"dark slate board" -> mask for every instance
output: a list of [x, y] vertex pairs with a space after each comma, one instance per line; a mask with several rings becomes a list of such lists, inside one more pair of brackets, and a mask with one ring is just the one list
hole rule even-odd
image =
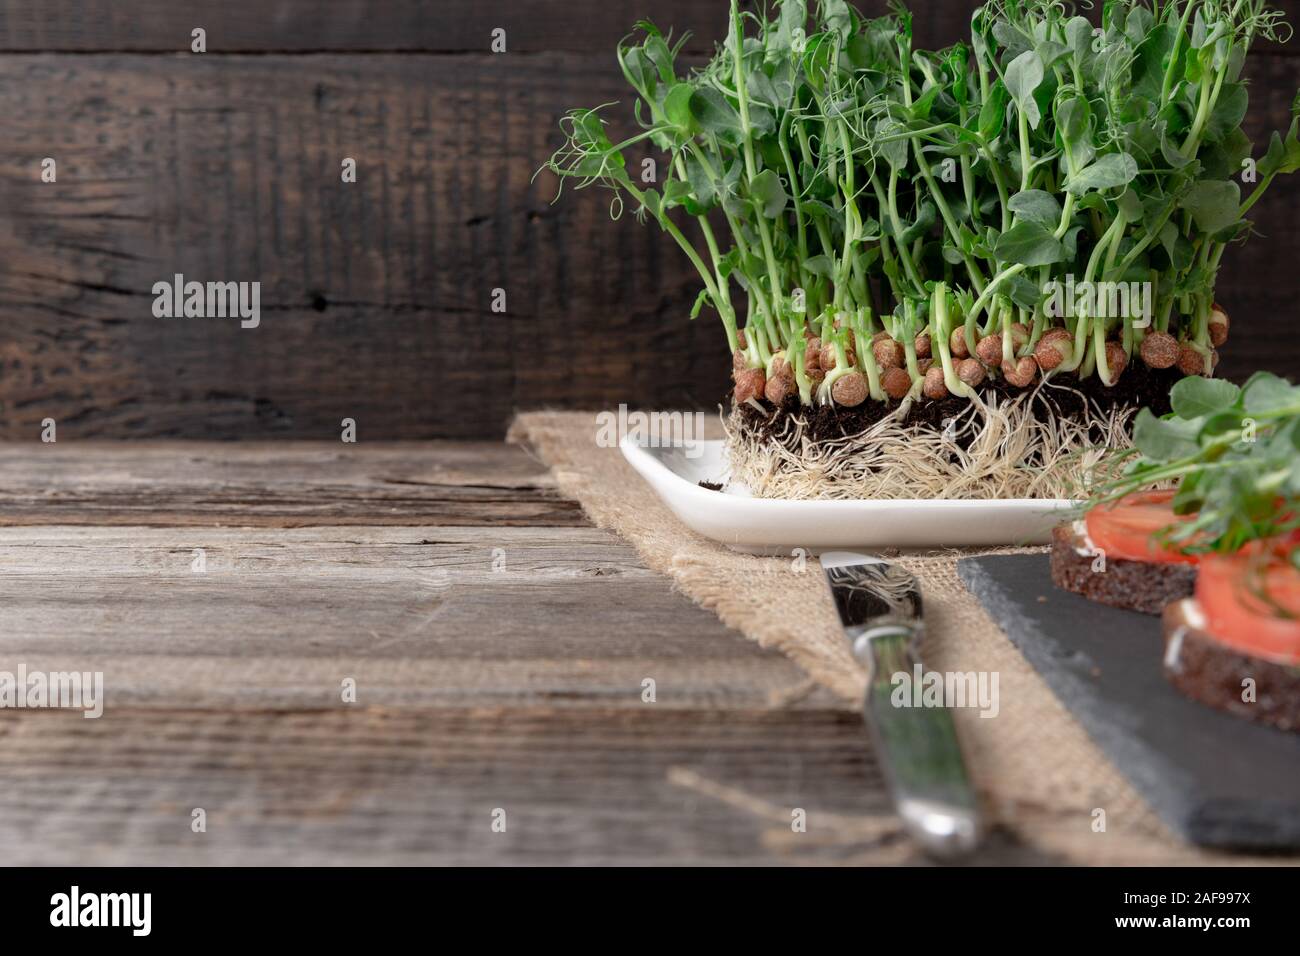
[[1162, 675], [1163, 642], [1159, 618], [1102, 606], [1052, 585], [1047, 555], [990, 556], [961, 559], [958, 564], [959, 576], [1092, 737], [1173, 830], [1197, 845], [1232, 849], [1300, 849], [1300, 737], [1218, 712], [1182, 696]]

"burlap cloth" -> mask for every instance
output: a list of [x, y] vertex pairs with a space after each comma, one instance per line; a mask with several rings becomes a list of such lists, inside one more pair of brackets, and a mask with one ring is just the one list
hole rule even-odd
[[[928, 633], [923, 652], [928, 670], [999, 672], [1000, 711], [995, 718], [980, 718], [975, 708], [953, 709], [968, 763], [994, 821], [1015, 840], [1039, 850], [1049, 859], [1100, 865], [1264, 862], [1241, 856], [1200, 851], [1175, 838], [1092, 741], [961, 583], [956, 573], [957, 552], [895, 558], [922, 581]], [[511, 426], [509, 440], [529, 448], [551, 467], [560, 492], [578, 501], [596, 526], [613, 531], [633, 545], [647, 566], [670, 577], [681, 592], [763, 647], [779, 650], [852, 709], [861, 709], [865, 672], [849, 653], [823, 579], [813, 560], [807, 573], [794, 573], [791, 559], [742, 555], [692, 532], [682, 525], [614, 448], [597, 446], [597, 422], [593, 413], [535, 412], [520, 415]], [[907, 857], [906, 841], [890, 839], [898, 824], [890, 817], [841, 818], [836, 829], [845, 843], [860, 849], [853, 862], [891, 862]], [[788, 811], [681, 767], [673, 772], [674, 782], [772, 821], [767, 837], [777, 844], [790, 832]], [[1105, 832], [1096, 832], [1093, 824], [1098, 808], [1105, 811]]]

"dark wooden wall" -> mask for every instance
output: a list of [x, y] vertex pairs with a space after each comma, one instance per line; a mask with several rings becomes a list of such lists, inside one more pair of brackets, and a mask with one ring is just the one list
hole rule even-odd
[[[612, 55], [613, 43], [643, 16], [696, 33], [691, 49], [705, 53], [725, 30], [725, 0], [0, 0], [0, 438], [32, 439], [46, 416], [58, 420], [61, 437], [334, 437], [344, 417], [357, 419], [361, 439], [499, 436], [516, 407], [715, 404], [726, 388], [729, 365], [717, 320], [686, 321], [696, 284], [667, 237], [628, 218], [612, 224], [600, 194], [574, 194], [552, 207], [553, 180], [530, 177], [558, 141], [556, 119], [566, 107], [627, 99]], [[1281, 182], [1258, 208], [1259, 238], [1226, 258], [1221, 292], [1238, 328], [1223, 368], [1236, 376], [1258, 367], [1300, 375], [1296, 306], [1300, 293], [1300, 184]], [[243, 331], [235, 319], [154, 319], [151, 286], [178, 271], [190, 279], [261, 281], [262, 327]], [[1268, 50], [1253, 62], [1252, 130], [1284, 126], [1300, 77], [1300, 40], [1289, 51]], [[914, 2], [919, 43], [940, 44], [965, 34], [970, 2]], [[205, 28], [209, 52], [190, 54], [190, 31]], [[340, 182], [342, 158], [358, 160], [358, 182]], [[506, 29], [508, 53], [488, 52], [495, 27]], [[57, 160], [58, 183], [41, 183], [40, 162]], [[489, 310], [497, 286], [507, 290], [507, 314]], [[861, 0], [869, 14], [884, 9], [880, 0]]]

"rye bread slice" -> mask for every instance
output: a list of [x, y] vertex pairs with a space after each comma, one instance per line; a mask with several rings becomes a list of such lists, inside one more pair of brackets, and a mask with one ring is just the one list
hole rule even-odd
[[[1300, 667], [1294, 667], [1250, 656], [1220, 642], [1194, 624], [1201, 619], [1194, 600], [1186, 599], [1170, 604], [1163, 613], [1165, 649], [1164, 672], [1168, 680], [1183, 694], [1201, 703], [1236, 716], [1292, 732], [1300, 732]], [[1243, 700], [1246, 679], [1254, 680], [1254, 701]]]
[[1156, 563], [1106, 557], [1103, 570], [1093, 570], [1097, 555], [1085, 537], [1077, 532], [1071, 522], [1053, 528], [1050, 563], [1053, 582], [1059, 587], [1104, 604], [1154, 615], [1161, 614], [1167, 604], [1192, 595], [1196, 578], [1196, 566], [1184, 564]]

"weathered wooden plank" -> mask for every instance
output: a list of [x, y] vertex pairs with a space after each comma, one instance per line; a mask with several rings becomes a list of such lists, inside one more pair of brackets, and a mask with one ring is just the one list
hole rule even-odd
[[[590, 407], [628, 399], [654, 404], [715, 403], [725, 389], [727, 362], [719, 324], [685, 321], [696, 285], [660, 236], [631, 220], [610, 224], [606, 201], [593, 195], [552, 208], [553, 181], [529, 179], [558, 141], [557, 118], [567, 106], [618, 97], [619, 79], [607, 59], [551, 55], [519, 58], [358, 56], [211, 58], [32, 56], [0, 62], [0, 99], [11, 144], [0, 159], [0, 200], [9, 228], [0, 229], [0, 303], [7, 332], [0, 344], [0, 436], [34, 438], [44, 417], [54, 418], [68, 436], [333, 437], [348, 416], [366, 438], [473, 437], [502, 434], [515, 406], [557, 403]], [[244, 330], [236, 319], [159, 319], [152, 316], [152, 285], [179, 273], [198, 281], [261, 281], [261, 326]], [[38, 166], [45, 155], [60, 162], [58, 183], [41, 183]], [[340, 182], [340, 162], [348, 156], [359, 162], [357, 183]], [[506, 314], [489, 310], [497, 288], [506, 290]]]
[[90, 495], [111, 493], [111, 489], [130, 487], [156, 489], [174, 486], [201, 488], [210, 493], [236, 485], [294, 488], [309, 496], [312, 487], [327, 479], [331, 484], [368, 489], [395, 486], [514, 488], [540, 491], [555, 487], [546, 465], [515, 446], [489, 441], [382, 442], [305, 441], [225, 443], [185, 441], [131, 442], [81, 441], [46, 443], [35, 440], [0, 445], [0, 491], [62, 490]]
[[[363, 636], [337, 656], [303, 657], [269, 656], [254, 652], [232, 657], [219, 639], [211, 654], [177, 655], [158, 647], [143, 653], [64, 653], [0, 651], [0, 669], [16, 674], [21, 663], [28, 673], [102, 673], [106, 713], [128, 708], [216, 711], [337, 710], [341, 705], [344, 678], [354, 681], [359, 704], [397, 710], [484, 706], [630, 709], [823, 709], [835, 701], [824, 692], [813, 690], [800, 670], [776, 654], [749, 654], [735, 635], [709, 633], [713, 629], [683, 608], [669, 608], [660, 619], [667, 625], [694, 628], [701, 641], [686, 654], [658, 657], [650, 633], [640, 643], [639, 656], [512, 659], [450, 656], [390, 657], [369, 654], [370, 640]], [[643, 698], [647, 677], [656, 681], [653, 704]], [[558, 631], [556, 623], [545, 620], [539, 637]]]
[[[644, 681], [654, 680], [656, 704], [663, 707], [789, 704], [802, 698], [807, 680], [794, 665], [733, 633], [641, 565], [629, 545], [596, 529], [370, 528], [255, 529], [38, 527], [0, 530], [0, 670], [102, 671], [109, 706], [337, 708], [344, 678], [355, 680], [361, 702], [403, 707], [541, 701], [567, 705], [643, 706]], [[202, 549], [204, 571], [194, 572], [195, 549]]]
[[[0, 722], [0, 854], [11, 864], [214, 864], [713, 863], [834, 862], [877, 846], [901, 862], [917, 860], [890, 822], [878, 771], [864, 745], [859, 717], [838, 711], [480, 709], [423, 711], [350, 710], [325, 713], [205, 713], [181, 711], [116, 711], [97, 721], [59, 713], [14, 712]], [[1040, 855], [995, 839], [984, 862], [1044, 862]], [[807, 812], [807, 833], [791, 832], [791, 810]], [[191, 832], [193, 809], [206, 810], [207, 832]], [[493, 811], [505, 810], [506, 832], [492, 832]]]
[[[622, 0], [594, 3], [558, 3], [553, 0], [463, 0], [459, 2], [407, 0], [279, 0], [273, 3], [238, 0], [202, 5], [171, 0], [135, 0], [128, 4], [99, 0], [74, 2], [45, 0], [5, 0], [0, 3], [0, 51], [114, 51], [189, 52], [192, 30], [199, 25], [207, 31], [208, 56], [225, 52], [398, 51], [487, 52], [495, 28], [506, 30], [508, 52], [576, 51], [609, 53], [641, 18], [650, 17], [665, 31], [694, 34], [687, 49], [708, 51], [726, 36], [728, 0]], [[967, 34], [971, 6], [963, 0], [911, 0], [919, 43], [946, 45]], [[884, 2], [855, 2], [867, 16], [885, 12]], [[755, 2], [745, 0], [743, 7], [753, 9]]]
[[[619, 657], [640, 656], [625, 635], [642, 633], [661, 658], [677, 657], [728, 632], [703, 612], [687, 619], [699, 627], [681, 630], [685, 621], [671, 612], [691, 606], [656, 578], [615, 576], [603, 581], [565, 575], [460, 574], [401, 566], [380, 569], [316, 568], [302, 574], [267, 571], [200, 575], [186, 571], [136, 574], [44, 572], [8, 575], [0, 590], [0, 653], [93, 651], [109, 653], [211, 654], [215, 648], [232, 655], [264, 653], [297, 657], [355, 655], [386, 658], [437, 655], [493, 659]], [[190, 563], [187, 546], [174, 555], [179, 563]]]
[[[328, 658], [348, 653], [374, 658], [456, 656], [508, 660], [637, 656], [652, 645], [662, 658], [694, 653], [728, 630], [667, 588], [663, 579], [639, 566], [633, 551], [607, 532], [582, 529], [357, 528], [287, 530], [42, 528], [0, 530], [0, 652], [216, 654]], [[195, 571], [195, 549], [202, 549], [203, 571]], [[681, 628], [681, 609], [696, 627]]]
[[[408, 704], [471, 699], [617, 700], [636, 706], [646, 677], [662, 684], [665, 701], [766, 700], [801, 684], [796, 668], [731, 633], [641, 565], [631, 548], [608, 533], [586, 527], [580, 510], [556, 497], [548, 471], [518, 448], [494, 443], [65, 443], [11, 445], [0, 458], [0, 515], [14, 527], [0, 529], [0, 656], [44, 670], [104, 670], [121, 701], [216, 706], [331, 706], [345, 675]], [[552, 509], [538, 518], [500, 500], [486, 514], [481, 496], [505, 489]], [[335, 522], [339, 501], [351, 502], [352, 527], [285, 528], [281, 524]], [[431, 494], [458, 525], [425, 526]], [[143, 515], [160, 527], [94, 527], [132, 523]], [[413, 495], [395, 506], [393, 488]], [[195, 572], [196, 549], [201, 549], [203, 572]], [[365, 527], [389, 522], [411, 527]]]
[[0, 448], [0, 526], [55, 524], [146, 525], [175, 527], [208, 525], [281, 526], [343, 524], [529, 526], [580, 526], [588, 523], [576, 504], [559, 496], [545, 467], [520, 450], [497, 443], [452, 443], [295, 442], [234, 444], [62, 442], [51, 444], [29, 441]]
[[[626, 97], [606, 55], [541, 54], [510, 59], [488, 55], [255, 57], [21, 56], [0, 62], [0, 97], [8, 144], [0, 163], [0, 305], [6, 321], [0, 344], [0, 437], [34, 438], [44, 418], [55, 418], [65, 436], [323, 437], [336, 435], [346, 416], [369, 438], [499, 435], [516, 406], [714, 405], [726, 389], [727, 361], [716, 321], [685, 321], [696, 285], [679, 253], [659, 231], [608, 219], [606, 200], [593, 192], [548, 206], [554, 183], [530, 175], [558, 140], [553, 121], [565, 107]], [[1259, 238], [1226, 256], [1220, 292], [1238, 330], [1224, 354], [1224, 374], [1239, 376], [1258, 367], [1293, 373], [1300, 367], [1300, 348], [1288, 321], [1298, 281], [1288, 252], [1300, 242], [1293, 181], [1282, 181], [1258, 208]], [[151, 287], [177, 272], [201, 280], [261, 281], [262, 326], [245, 330], [235, 320], [153, 318]], [[1252, 131], [1286, 125], [1300, 60], [1265, 56], [1252, 63]], [[49, 155], [60, 162], [58, 183], [39, 182], [40, 159]], [[359, 160], [358, 182], [339, 181], [344, 156]], [[507, 314], [489, 311], [495, 288], [507, 290]]]

